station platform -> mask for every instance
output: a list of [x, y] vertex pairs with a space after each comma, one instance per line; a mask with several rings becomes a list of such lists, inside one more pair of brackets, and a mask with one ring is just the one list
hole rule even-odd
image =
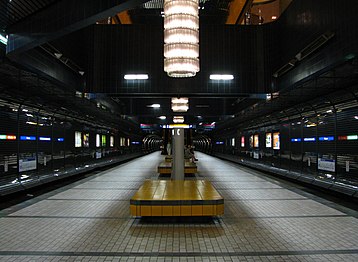
[[293, 183], [267, 176], [266, 174], [197, 152], [198, 178], [208, 180], [225, 200], [225, 212], [222, 216], [200, 220], [180, 218], [165, 219], [161, 218], [135, 218], [130, 215], [130, 200], [146, 180], [157, 180], [157, 167], [164, 157], [156, 152], [106, 170], [96, 171], [73, 183], [41, 195], [34, 192], [26, 196], [28, 200], [0, 211], [0, 261], [174, 261], [216, 261], [358, 261], [358, 214], [356, 206], [348, 206], [343, 199], [335, 199]]
[[223, 215], [224, 211], [224, 200], [212, 185], [210, 181], [202, 180], [179, 180], [175, 181], [171, 180], [146, 180], [144, 183], [130, 200], [130, 208], [132, 216], [215, 216]]

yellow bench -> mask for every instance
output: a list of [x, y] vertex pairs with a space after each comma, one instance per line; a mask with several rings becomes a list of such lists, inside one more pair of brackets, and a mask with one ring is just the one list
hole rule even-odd
[[[165, 162], [161, 162], [158, 166], [158, 170], [157, 168], [159, 174], [171, 174], [172, 168], [172, 164], [173, 163], [164, 161]], [[187, 161], [185, 161], [184, 172], [186, 174], [193, 174], [197, 173], [197, 165], [194, 163]]]
[[209, 181], [203, 180], [146, 180], [145, 182], [130, 200], [130, 212], [132, 216], [218, 216], [224, 214], [224, 199], [216, 190]]

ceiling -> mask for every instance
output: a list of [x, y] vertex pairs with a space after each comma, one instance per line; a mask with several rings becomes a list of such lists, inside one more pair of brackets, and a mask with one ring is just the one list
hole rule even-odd
[[[189, 101], [189, 112], [175, 114], [170, 107], [171, 97], [165, 94], [151, 95], [126, 96], [122, 94], [112, 94], [107, 98], [115, 102], [121, 113], [141, 123], [147, 123], [170, 124], [174, 115], [184, 115], [186, 123], [195, 124], [227, 121], [243, 110], [261, 101], [265, 97], [244, 95], [240, 96], [202, 96], [188, 93]], [[200, 9], [199, 13], [201, 26], [208, 24], [251, 24], [268, 23], [276, 20], [292, 0], [200, 0]], [[58, 3], [65, 1], [47, 0], [0, 0], [0, 32], [8, 32], [16, 28], [21, 28], [21, 24], [36, 16], [50, 14], [49, 10], [54, 9]], [[121, 12], [112, 12], [111, 16], [103, 16], [110, 11], [102, 12], [102, 17], [95, 23], [104, 24], [115, 24], [119, 26], [123, 24], [162, 24], [163, 0], [141, 1], [131, 0], [132, 5], [127, 8], [123, 7]], [[63, 54], [59, 61], [69, 70], [77, 73], [85, 66], [81, 63], [85, 58], [81, 51], [82, 47], [87, 44], [82, 34], [75, 30], [72, 34], [65, 34], [59, 38], [48, 39], [36, 48], [41, 52], [53, 55], [57, 52]], [[152, 104], [161, 104], [160, 108], [148, 107]], [[247, 20], [246, 13], [251, 13], [251, 21]], [[160, 116], [166, 116], [165, 120], [157, 118]], [[77, 41], [67, 41], [69, 37]], [[78, 2], [88, 3], [84, 0]]]

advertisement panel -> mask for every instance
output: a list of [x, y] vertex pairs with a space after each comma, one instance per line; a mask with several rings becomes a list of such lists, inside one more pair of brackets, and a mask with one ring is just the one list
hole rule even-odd
[[77, 131], [75, 133], [75, 147], [82, 147], [82, 133]]
[[266, 133], [266, 148], [271, 148], [272, 146], [272, 134], [270, 133]]
[[254, 146], [255, 148], [259, 147], [259, 135], [257, 134], [255, 135], [254, 136]]
[[280, 134], [279, 132], [275, 132], [274, 134], [273, 132], [273, 149], [279, 150], [280, 148]]
[[37, 168], [37, 161], [36, 156], [32, 156], [34, 157], [30, 157], [19, 159], [19, 172], [29, 171], [32, 170], [36, 170]]
[[326, 171], [335, 172], [335, 160], [331, 159], [318, 158], [318, 169], [321, 170]]

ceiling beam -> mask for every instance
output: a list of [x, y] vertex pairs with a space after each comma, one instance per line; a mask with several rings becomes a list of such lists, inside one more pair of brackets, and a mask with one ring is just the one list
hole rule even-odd
[[229, 13], [227, 19], [226, 24], [241, 24], [245, 17], [245, 13], [248, 11], [251, 6], [253, 2], [253, 0], [234, 0], [230, 3], [229, 8]]
[[116, 0], [98, 1], [78, 0], [76, 1], [68, 0], [59, 1], [45, 9], [30, 16], [13, 25], [6, 30], [9, 35], [9, 39], [7, 47], [7, 51], [8, 55], [23, 52], [47, 42], [52, 41], [65, 35], [96, 23], [96, 22], [140, 5], [149, 0]]
[[130, 16], [127, 10], [125, 11], [124, 11], [120, 13], [117, 14], [117, 16], [119, 19], [122, 25], [123, 24], [132, 24], [132, 21]]

